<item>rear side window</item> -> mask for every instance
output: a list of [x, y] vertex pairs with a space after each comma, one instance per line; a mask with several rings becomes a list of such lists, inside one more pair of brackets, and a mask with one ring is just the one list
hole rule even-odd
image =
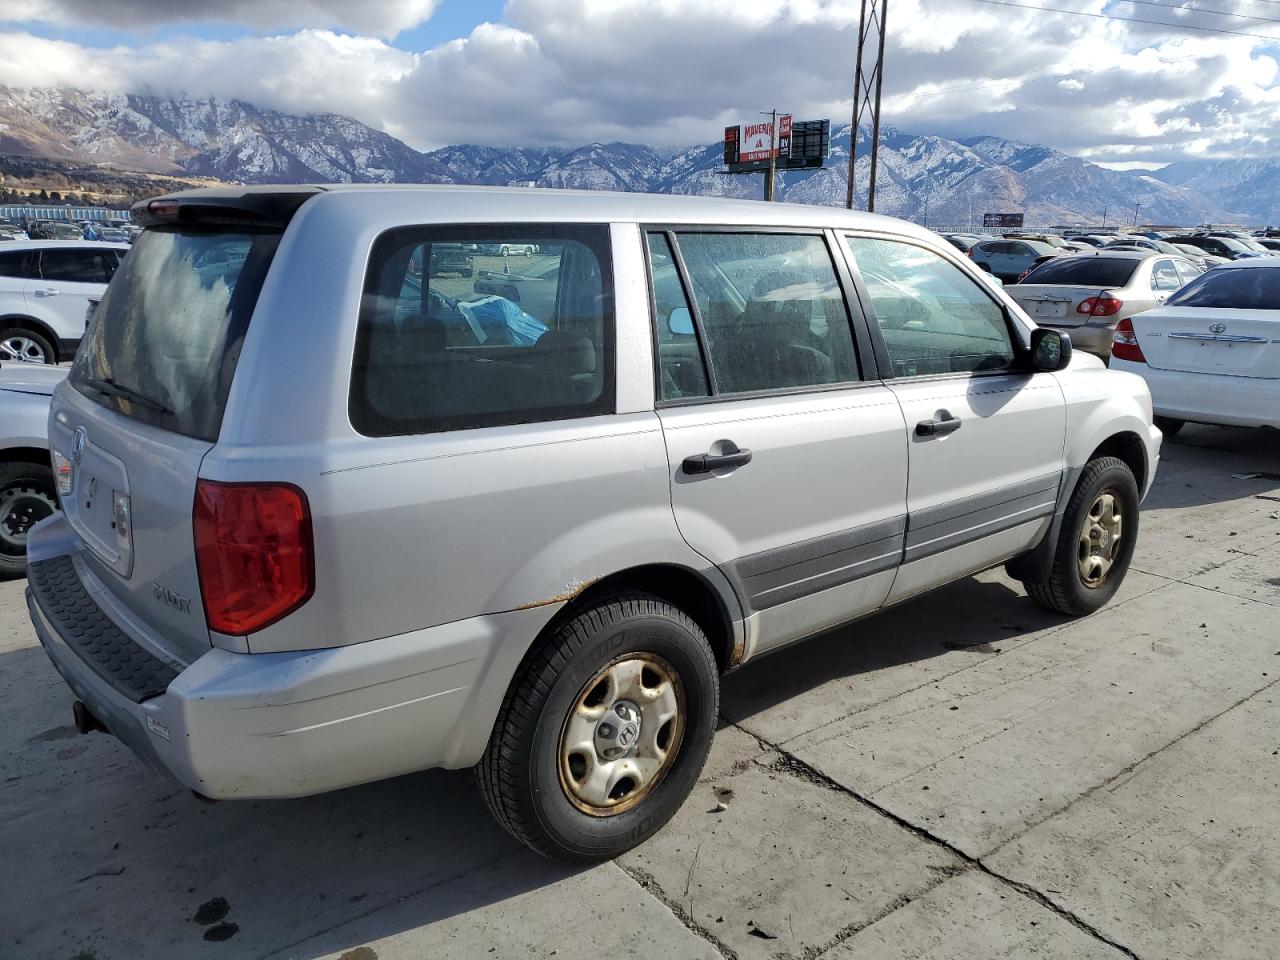
[[858, 380], [858, 372], [848, 315], [827, 244], [819, 234], [677, 233], [677, 242], [687, 270], [716, 395], [815, 387]]
[[123, 414], [186, 435], [215, 442], [246, 330], [279, 239], [279, 233], [150, 228], [142, 233], [96, 309], [71, 374], [71, 382], [82, 393]]
[[1080, 256], [1055, 258], [1040, 265], [1021, 281], [1022, 284], [1051, 284], [1108, 287], [1124, 287], [1133, 275], [1140, 261], [1136, 259], [1086, 255]]
[[380, 235], [371, 252], [360, 313], [349, 405], [351, 423], [367, 436], [407, 435], [602, 415], [613, 412], [614, 324], [612, 279], [608, 228], [602, 225], [492, 226], [403, 227]]
[[41, 277], [46, 280], [55, 281], [106, 284], [111, 280], [118, 263], [115, 251], [110, 249], [70, 248], [66, 249], [45, 249], [40, 251], [39, 266]]
[[1180, 288], [1182, 284], [1173, 260], [1161, 260], [1153, 263], [1152, 276], [1152, 290], [1162, 292], [1172, 292]]
[[1280, 268], [1266, 267], [1232, 267], [1211, 270], [1190, 283], [1166, 302], [1170, 305], [1207, 308], [1261, 310], [1280, 310]]

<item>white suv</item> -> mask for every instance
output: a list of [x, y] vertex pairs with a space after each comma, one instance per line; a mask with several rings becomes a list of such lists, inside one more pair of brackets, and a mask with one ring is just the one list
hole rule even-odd
[[72, 357], [85, 331], [90, 301], [98, 301], [130, 245], [87, 241], [12, 241], [0, 245], [0, 361], [55, 363]]
[[[432, 767], [475, 768], [492, 811], [515, 836], [548, 855], [581, 862], [612, 856], [659, 830], [696, 783], [717, 722], [720, 674], [749, 660], [1001, 563], [1037, 602], [1068, 615], [1086, 615], [1109, 601], [1128, 569], [1160, 446], [1145, 382], [1071, 350], [1066, 333], [1040, 329], [939, 236], [904, 222], [815, 206], [531, 189], [339, 186], [235, 188], [177, 194], [134, 211], [146, 227], [95, 314], [86, 344], [53, 399], [49, 436], [63, 511], [29, 534], [29, 608], [40, 640], [76, 695], [79, 728], [103, 726], [169, 777], [210, 798], [263, 798], [310, 794]], [[471, 244], [536, 250], [511, 271], [466, 278], [434, 251]]]

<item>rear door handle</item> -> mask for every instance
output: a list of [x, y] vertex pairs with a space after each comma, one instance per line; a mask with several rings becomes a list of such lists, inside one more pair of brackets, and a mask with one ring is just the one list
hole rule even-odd
[[929, 437], [946, 435], [957, 431], [962, 425], [961, 418], [945, 416], [940, 419], [932, 419], [919, 422], [915, 428], [915, 432], [918, 437]]
[[729, 469], [744, 466], [752, 460], [752, 451], [748, 449], [738, 449], [734, 452], [722, 454], [701, 454], [688, 457], [682, 461], [682, 470], [688, 474], [704, 474], [719, 469]]
[[52, 288], [37, 288], [34, 292], [37, 297], [50, 297], [59, 295], [59, 290]]

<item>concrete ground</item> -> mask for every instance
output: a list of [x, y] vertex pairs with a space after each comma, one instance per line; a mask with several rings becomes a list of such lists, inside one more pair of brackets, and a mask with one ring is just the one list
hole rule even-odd
[[277, 958], [362, 960], [460, 957], [867, 958], [1263, 958], [1280, 953], [1280, 441], [1275, 434], [1190, 426], [1166, 451], [1156, 486], [1146, 506], [1134, 568], [1114, 603], [1075, 623], [1044, 612], [999, 572], [988, 573], [747, 667], [725, 681], [722, 726], [701, 784], [677, 817], [658, 836], [617, 863], [571, 871], [529, 855], [489, 820], [469, 773], [434, 772], [298, 801], [205, 804], [159, 780], [109, 737], [74, 735], [69, 693], [40, 650], [26, 620], [21, 582], [0, 585], [0, 951], [4, 958]]

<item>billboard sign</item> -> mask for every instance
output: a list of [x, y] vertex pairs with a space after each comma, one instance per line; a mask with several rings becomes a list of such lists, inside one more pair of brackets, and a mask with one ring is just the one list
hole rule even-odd
[[739, 162], [748, 162], [769, 159], [773, 151], [772, 123], [768, 121], [742, 126], [741, 147], [739, 157]]
[[985, 213], [983, 217], [983, 228], [1022, 228], [1024, 224], [1024, 215], [1020, 213]]
[[739, 162], [740, 134], [740, 127], [737, 126], [725, 127], [724, 134], [724, 163], [727, 165], [733, 165]]
[[[794, 122], [792, 115], [785, 114], [778, 117], [778, 140], [775, 162], [780, 169], [804, 169], [822, 167], [829, 154], [830, 140], [830, 120]], [[770, 121], [757, 124], [729, 127], [724, 129], [724, 161], [730, 173], [753, 173], [768, 169], [770, 157]]]

